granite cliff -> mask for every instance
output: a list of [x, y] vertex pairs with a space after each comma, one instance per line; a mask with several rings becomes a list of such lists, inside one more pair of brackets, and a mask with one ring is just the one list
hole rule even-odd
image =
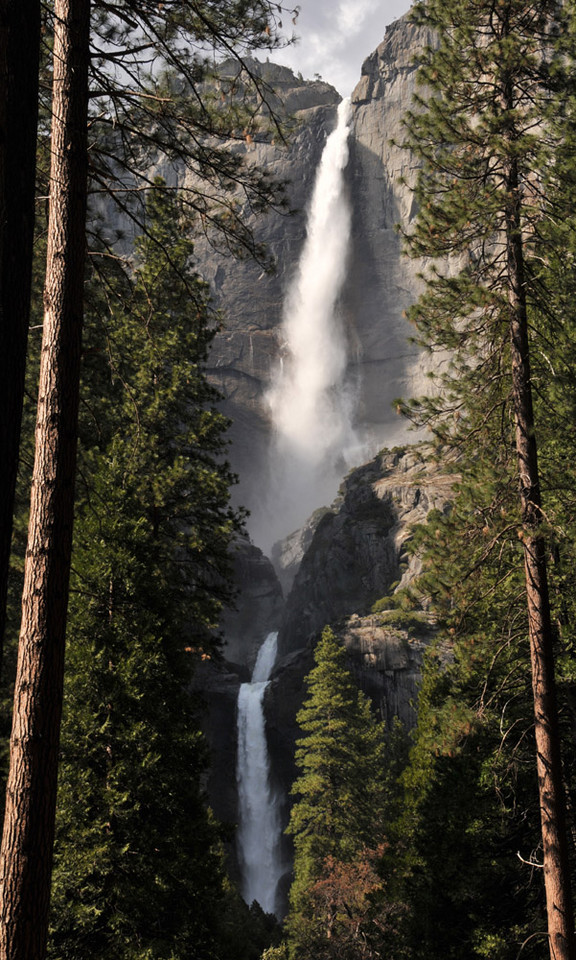
[[367, 615], [376, 601], [390, 594], [412, 576], [417, 561], [405, 551], [412, 524], [422, 522], [431, 509], [443, 509], [449, 501], [452, 478], [430, 469], [418, 447], [382, 452], [370, 462], [352, 471], [344, 480], [334, 503], [318, 517], [312, 537], [304, 553], [291, 590], [286, 600], [280, 628], [280, 655], [286, 655], [304, 646], [310, 637], [319, 633], [326, 624], [335, 624], [348, 617]]
[[[353, 214], [353, 231], [348, 268], [339, 306], [348, 336], [350, 377], [357, 386], [357, 425], [359, 436], [376, 448], [405, 440], [405, 427], [391, 406], [394, 397], [422, 392], [426, 388], [425, 365], [416, 348], [408, 343], [408, 330], [403, 314], [420, 289], [417, 275], [420, 265], [403, 259], [396, 224], [408, 225], [415, 211], [411, 190], [400, 179], [412, 180], [415, 168], [408, 152], [390, 142], [402, 138], [402, 116], [410, 103], [415, 84], [414, 57], [431, 36], [401, 18], [388, 28], [384, 40], [363, 65], [360, 81], [352, 95], [352, 131], [346, 185]], [[254, 263], [233, 261], [199, 241], [196, 251], [200, 271], [212, 285], [216, 304], [223, 312], [224, 324], [211, 352], [209, 374], [225, 396], [224, 409], [232, 419], [230, 459], [241, 480], [235, 496], [253, 512], [252, 530], [258, 535], [266, 493], [270, 421], [264, 396], [282, 349], [280, 328], [283, 298], [296, 267], [305, 239], [305, 212], [311, 196], [315, 173], [327, 137], [335, 125], [339, 94], [323, 81], [305, 82], [286, 68], [268, 63], [253, 65], [277, 92], [276, 108], [290, 119], [288, 144], [270, 141], [231, 144], [232, 148], [287, 183], [287, 197], [294, 214], [271, 213], [263, 217], [244, 211], [258, 239], [266, 243], [277, 264], [276, 274], [268, 276]]]

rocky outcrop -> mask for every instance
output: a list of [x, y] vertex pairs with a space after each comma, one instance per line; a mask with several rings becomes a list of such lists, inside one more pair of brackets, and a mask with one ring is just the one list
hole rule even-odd
[[[312, 667], [315, 642], [324, 626], [329, 623], [346, 646], [350, 666], [360, 685], [390, 729], [396, 717], [407, 730], [414, 724], [416, 700], [424, 653], [436, 629], [432, 617], [425, 612], [406, 612], [398, 608], [371, 613], [373, 602], [393, 594], [413, 576], [419, 561], [407, 553], [406, 546], [412, 534], [412, 524], [424, 521], [430, 509], [449, 510], [453, 477], [433, 469], [425, 462], [423, 447], [385, 451], [347, 476], [336, 502], [306, 527], [313, 532], [287, 601], [279, 639], [281, 656], [266, 695], [266, 714], [276, 782], [286, 797], [296, 773], [294, 763], [295, 740], [300, 736], [296, 718], [305, 696], [305, 677]], [[296, 535], [289, 539], [288, 558], [297, 540]]]
[[420, 681], [424, 653], [434, 634], [434, 623], [424, 614], [407, 615], [395, 609], [384, 614], [377, 614], [362, 618], [354, 616], [348, 620], [338, 632], [348, 651], [350, 666], [361, 688], [372, 701], [379, 716], [384, 720], [389, 730], [397, 719], [405, 729], [412, 729], [416, 719], [415, 705]]
[[283, 539], [274, 544], [271, 553], [271, 558], [283, 589], [285, 597], [289, 595], [296, 575], [300, 567], [302, 560], [312, 541], [316, 528], [325, 515], [330, 512], [328, 507], [320, 507], [310, 516], [303, 526]]
[[448, 501], [452, 478], [430, 469], [418, 447], [383, 452], [369, 463], [351, 472], [344, 481], [336, 502], [320, 517], [287, 599], [280, 631], [279, 648], [284, 655], [304, 646], [311, 635], [319, 633], [326, 624], [332, 624], [352, 615], [366, 615], [375, 601], [392, 591], [417, 560], [411, 560], [404, 549], [412, 524], [423, 520], [431, 508], [443, 509]]

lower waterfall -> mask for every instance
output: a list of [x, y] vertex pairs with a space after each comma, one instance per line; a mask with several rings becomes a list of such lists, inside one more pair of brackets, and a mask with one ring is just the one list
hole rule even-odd
[[263, 706], [264, 695], [276, 657], [277, 633], [270, 633], [260, 648], [250, 683], [242, 683], [238, 698], [238, 730], [237, 775], [239, 813], [238, 850], [242, 879], [242, 897], [250, 905], [255, 899], [266, 913], [275, 913], [277, 908], [276, 897], [278, 884], [283, 871], [280, 849], [281, 829], [278, 800], [270, 789], [269, 764]]

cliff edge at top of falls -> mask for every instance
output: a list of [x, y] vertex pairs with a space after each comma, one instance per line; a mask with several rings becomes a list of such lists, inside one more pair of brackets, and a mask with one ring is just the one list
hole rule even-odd
[[413, 88], [414, 52], [425, 46], [433, 46], [436, 42], [435, 33], [428, 28], [423, 28], [412, 23], [405, 14], [387, 27], [384, 39], [374, 51], [367, 57], [362, 65], [360, 79], [352, 93], [352, 102], [357, 105], [370, 103], [384, 97], [404, 107], [407, 93], [411, 96]]

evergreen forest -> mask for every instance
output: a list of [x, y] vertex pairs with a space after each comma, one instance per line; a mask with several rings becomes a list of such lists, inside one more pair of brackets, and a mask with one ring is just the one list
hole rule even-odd
[[[404, 119], [401, 147], [415, 159], [414, 226], [399, 225], [405, 256], [419, 261], [423, 294], [408, 311], [407, 333], [425, 354], [438, 357], [427, 397], [399, 397], [398, 408], [428, 439], [418, 447], [425, 466], [450, 474], [451, 501], [410, 530], [409, 551], [419, 559], [419, 575], [373, 608], [429, 632], [413, 730], [385, 723], [356, 681], [336, 622], [315, 637], [300, 713], [288, 829], [295, 864], [284, 921], [243, 900], [228, 859], [234, 829], [212, 813], [205, 792], [211, 756], [201, 726], [206, 707], [193, 682], [199, 667], [222, 657], [222, 619], [236, 601], [232, 548], [245, 533], [245, 512], [230, 501], [236, 478], [227, 460], [227, 422], [206, 371], [214, 336], [225, 325], [194, 259], [199, 241], [274, 269], [245, 215], [287, 208], [283, 186], [229, 144], [289, 137], [250, 55], [281, 50], [283, 20], [297, 20], [298, 10], [264, 0], [0, 0], [0, 670], [3, 833], [0, 855], [0, 960], [576, 960], [573, 893], [576, 879], [576, 378], [576, 2], [564, 0], [415, 0], [409, 17], [432, 38], [418, 62], [419, 94]], [[157, 174], [162, 160], [174, 159], [191, 174], [181, 188]]]

